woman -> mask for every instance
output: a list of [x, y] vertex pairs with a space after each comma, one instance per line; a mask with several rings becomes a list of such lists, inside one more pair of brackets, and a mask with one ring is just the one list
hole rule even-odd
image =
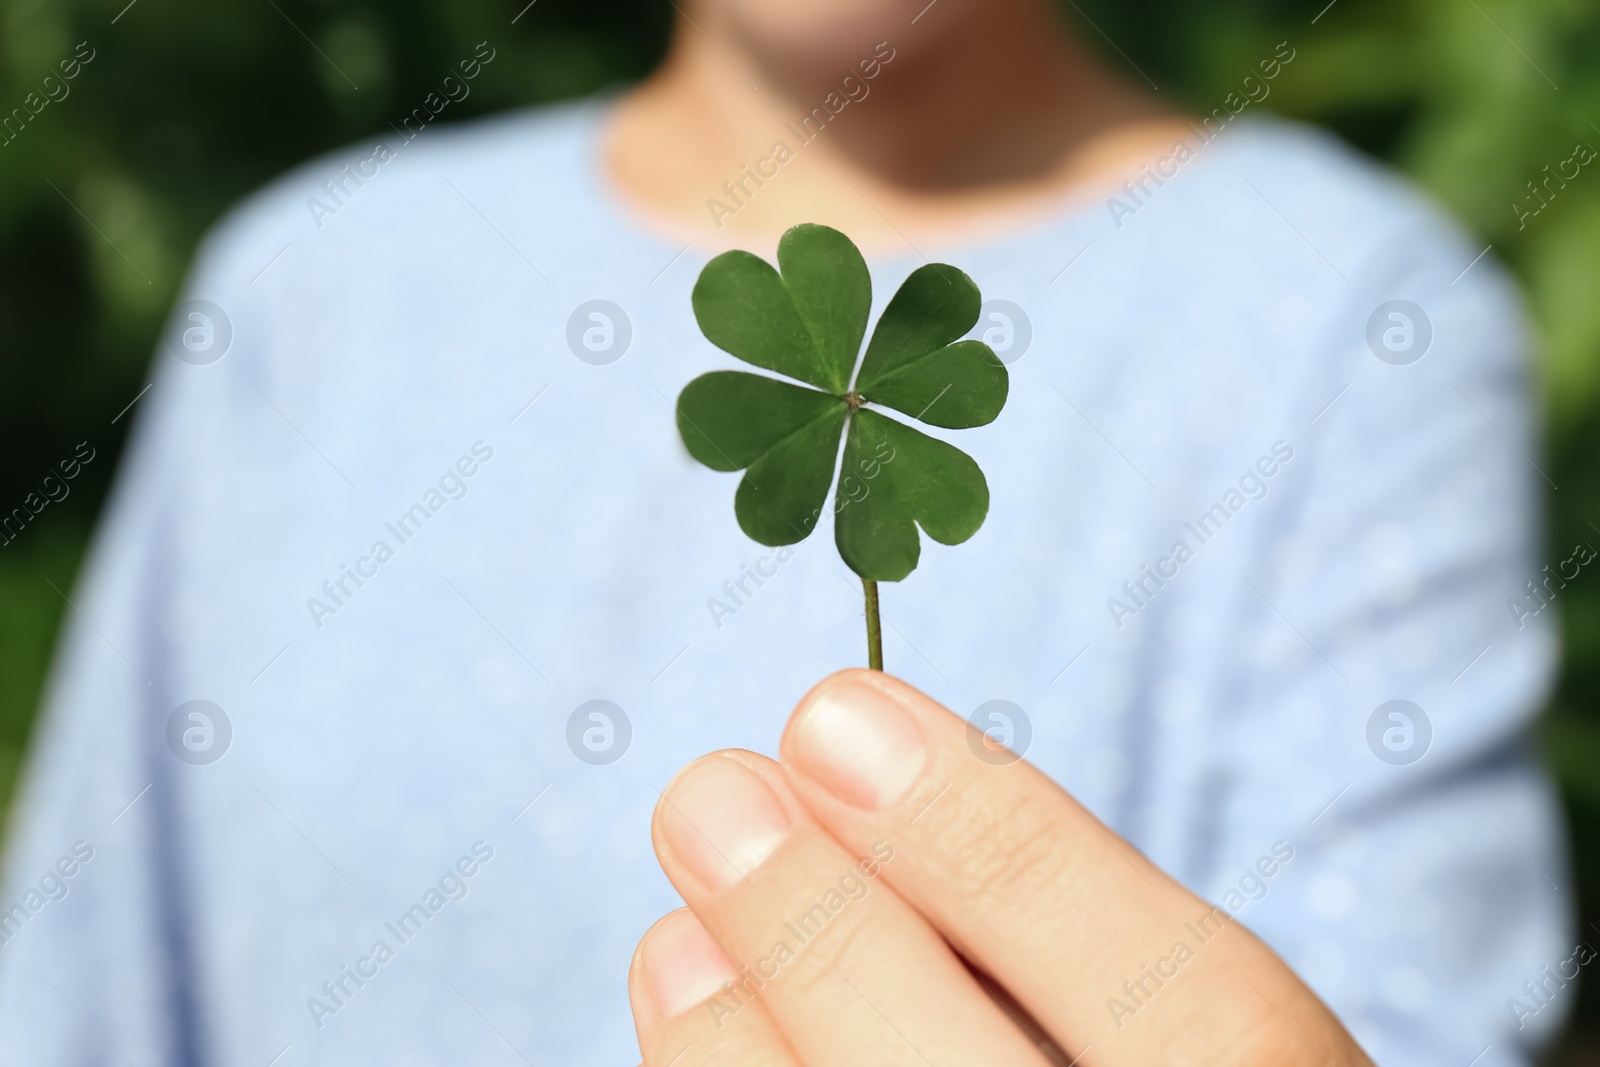
[[[684, 1], [667, 62], [629, 94], [443, 131], [418, 121], [289, 175], [232, 215], [203, 249], [80, 596], [12, 845], [0, 1020], [29, 1062], [619, 1062], [639, 1040], [646, 1065], [975, 1062], [1526, 1063], [1564, 1011], [1565, 883], [1553, 798], [1522, 741], [1551, 673], [1549, 618], [1506, 610], [1539, 576], [1524, 329], [1505, 277], [1426, 202], [1326, 138], [1255, 114], [1277, 80], [1295, 77], [1295, 41], [1272, 48], [1205, 114], [1179, 115], [1132, 65], [1114, 75], [1086, 56], [1041, 0]], [[777, 748], [786, 713], [825, 674], [860, 660], [860, 592], [822, 532], [786, 551], [754, 546], [729, 520], [732, 479], [695, 466], [675, 443], [673, 396], [694, 375], [733, 364], [698, 334], [688, 295], [700, 266], [730, 246], [770, 256], [780, 232], [800, 221], [836, 226], [867, 251], [878, 311], [903, 276], [929, 260], [961, 267], [989, 300], [976, 329], [1010, 364], [1011, 398], [1000, 421], [959, 440], [986, 471], [993, 505], [980, 533], [883, 590], [887, 665], [935, 700], [884, 676], [840, 675], [811, 693]], [[1033, 1015], [1042, 1035], [993, 1006], [957, 951]], [[969, 716], [1042, 773], [964, 733]], [[456, 83], [497, 54], [487, 28]]]

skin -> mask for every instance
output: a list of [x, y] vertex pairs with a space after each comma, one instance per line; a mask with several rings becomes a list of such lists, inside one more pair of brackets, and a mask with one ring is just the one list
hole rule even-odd
[[[605, 137], [604, 154], [613, 189], [646, 226], [709, 249], [738, 247], [767, 252], [784, 230], [800, 220], [827, 224], [849, 233], [864, 250], [906, 255], [925, 243], [956, 242], [1027, 228], [1083, 199], [1101, 196], [1193, 134], [1186, 121], [1168, 111], [1141, 78], [1136, 87], [1111, 74], [1072, 38], [1044, 0], [940, 0], [925, 10], [926, 0], [679, 0], [680, 18], [668, 56], [656, 73], [617, 104]], [[714, 222], [706, 202], [771, 151], [780, 139], [796, 154], [733, 215]], [[855, 96], [813, 141], [805, 144], [786, 127], [822, 104], [852, 73]], [[859, 67], [882, 43], [894, 54], [869, 80]]]
[[[628, 983], [645, 1067], [739, 1064], [748, 1067], [1007, 1064], [1160, 1065], [1362, 1065], [1371, 1063], [1331, 1013], [1277, 956], [1247, 930], [1177, 884], [1025, 761], [999, 766], [975, 756], [966, 722], [912, 687], [877, 671], [851, 670], [827, 678], [802, 700], [785, 730], [778, 763], [745, 751], [720, 751], [688, 765], [663, 794], [651, 827], [660, 865], [688, 904], [651, 927], [635, 954]], [[957, 953], [994, 977], [1066, 1053], [1052, 1058], [1033, 1044], [974, 980]], [[1149, 964], [1171, 975], [1130, 997], [1122, 983], [1141, 978]], [[1179, 963], [1171, 953], [1180, 940], [1193, 951]], [[1113, 1013], [1112, 997], [1137, 1010]]]

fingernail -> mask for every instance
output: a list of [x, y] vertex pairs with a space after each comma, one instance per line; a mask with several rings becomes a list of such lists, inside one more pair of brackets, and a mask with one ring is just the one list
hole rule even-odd
[[685, 909], [668, 915], [651, 933], [642, 949], [642, 963], [646, 988], [658, 1014], [665, 1016], [677, 1015], [708, 999], [727, 983], [737, 980], [738, 976], [730, 962], [694, 914]]
[[845, 802], [861, 809], [875, 810], [893, 803], [903, 797], [920, 775], [929, 758], [923, 732], [896, 702], [872, 686], [848, 681], [822, 691], [803, 711], [794, 730], [791, 754], [798, 769]]
[[709, 758], [690, 765], [667, 790], [661, 828], [674, 854], [705, 887], [715, 890], [742, 881], [770, 855], [787, 834], [791, 822], [777, 798], [758, 776], [730, 758]]

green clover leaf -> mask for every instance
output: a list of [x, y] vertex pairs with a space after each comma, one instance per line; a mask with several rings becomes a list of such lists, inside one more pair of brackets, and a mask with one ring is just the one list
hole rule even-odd
[[888, 407], [934, 427], [963, 428], [985, 425], [998, 417], [1007, 397], [1009, 375], [985, 343], [959, 340], [975, 326], [981, 306], [980, 290], [964, 272], [940, 263], [915, 269], [889, 302], [856, 368], [871, 305], [871, 284], [864, 258], [846, 235], [825, 226], [808, 224], [789, 229], [778, 244], [778, 269], [749, 252], [731, 251], [713, 258], [701, 273], [691, 296], [697, 321], [709, 341], [747, 363], [806, 384], [733, 370], [702, 374], [685, 387], [676, 405], [679, 431], [690, 455], [715, 471], [745, 471], [735, 495], [735, 515], [747, 536], [770, 547], [797, 543], [813, 531], [840, 470], [834, 503], [836, 544], [845, 563], [868, 583], [903, 580], [918, 564], [921, 532], [944, 544], [961, 544], [979, 529], [989, 508], [988, 484], [976, 463], [964, 452], [865, 405]]

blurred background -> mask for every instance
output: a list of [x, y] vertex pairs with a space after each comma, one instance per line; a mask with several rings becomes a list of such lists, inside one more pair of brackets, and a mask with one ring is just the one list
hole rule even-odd
[[[0, 535], [0, 812], [9, 805], [74, 577], [111, 479], [158, 333], [200, 237], [240, 197], [306, 157], [387, 129], [485, 38], [498, 54], [443, 121], [585, 95], [641, 77], [663, 52], [673, 7], [662, 0], [387, 0], [239, 0], [224, 6], [184, 0], [87, 2], [0, 0], [0, 120], [0, 202], [0, 517], [23, 504], [62, 459], [93, 457], [12, 541]], [[1529, 184], [1600, 150], [1600, 3], [1595, 0], [1143, 0], [1065, 0], [1064, 14], [1115, 69], [1148, 76], [1171, 101], [1208, 112], [1281, 40], [1297, 51], [1261, 107], [1327, 127], [1433, 192], [1519, 277], [1541, 340], [1546, 419], [1548, 559], [1565, 560], [1580, 541], [1600, 547], [1600, 165], [1590, 165], [1537, 200]], [[1559, 594], [1565, 664], [1539, 737], [1568, 806], [1585, 935], [1600, 932], [1600, 579], [1585, 571]], [[1559, 1064], [1600, 1062], [1600, 987], [1584, 989]], [[62, 81], [60, 60], [87, 61]]]

